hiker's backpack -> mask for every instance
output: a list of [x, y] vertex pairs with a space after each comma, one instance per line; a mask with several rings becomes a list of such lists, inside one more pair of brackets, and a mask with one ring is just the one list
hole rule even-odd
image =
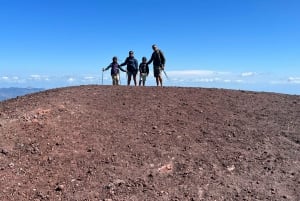
[[165, 63], [165, 58], [163, 54], [160, 50], [158, 50], [158, 54], [157, 54], [160, 64], [161, 65]]
[[153, 52], [152, 56], [153, 60], [153, 65], [156, 66], [163, 66], [161, 65], [165, 64], [165, 58], [163, 54], [160, 50]]

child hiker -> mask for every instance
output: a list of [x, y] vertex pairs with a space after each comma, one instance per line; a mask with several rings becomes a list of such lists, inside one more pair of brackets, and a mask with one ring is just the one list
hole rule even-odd
[[141, 86], [141, 85], [145, 86], [146, 78], [148, 76], [149, 72], [149, 68], [147, 62], [147, 58], [145, 57], [142, 58], [142, 62], [139, 66], [140, 78], [139, 82], [139, 86]]
[[120, 73], [119, 70], [124, 71], [122, 72], [126, 72], [126, 70], [122, 69], [118, 63], [117, 61], [117, 57], [113, 57], [112, 59], [113, 61], [110, 65], [105, 68], [102, 69], [102, 71], [105, 71], [109, 69], [110, 67], [111, 69], [112, 85], [119, 85], [120, 78], [119, 73]]

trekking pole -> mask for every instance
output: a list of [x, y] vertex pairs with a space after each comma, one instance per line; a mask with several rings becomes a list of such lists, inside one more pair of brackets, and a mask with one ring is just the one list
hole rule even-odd
[[102, 86], [103, 84], [103, 78], [104, 70], [102, 68]]
[[162, 70], [168, 80], [169, 80], [169, 78], [167, 74], [164, 69]]

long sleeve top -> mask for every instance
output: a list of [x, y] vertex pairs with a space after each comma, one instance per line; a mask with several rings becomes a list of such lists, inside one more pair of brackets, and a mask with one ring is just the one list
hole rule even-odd
[[149, 67], [147, 63], [140, 63], [139, 68], [139, 72], [142, 73], [146, 73], [148, 76], [149, 72]]
[[151, 57], [149, 61], [147, 63], [148, 65], [152, 63], [153, 61], [153, 66], [164, 66], [166, 61], [166, 60], [163, 53], [159, 50], [157, 50], [153, 52]]
[[115, 75], [119, 74], [119, 69], [124, 72], [125, 72], [127, 71], [122, 68], [121, 67], [117, 62], [115, 63], [113, 62], [103, 70], [109, 70], [107, 69], [111, 68], [111, 75]]
[[133, 57], [127, 57], [125, 61], [121, 64], [119, 65], [122, 66], [127, 65], [127, 71], [132, 72], [137, 72], [138, 70], [138, 63], [137, 59], [136, 59]]

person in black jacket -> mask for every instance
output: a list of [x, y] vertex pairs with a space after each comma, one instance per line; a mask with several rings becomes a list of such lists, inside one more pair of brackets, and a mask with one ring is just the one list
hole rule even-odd
[[145, 57], [142, 58], [142, 63], [140, 63], [139, 68], [140, 75], [139, 86], [143, 85], [144, 87], [145, 85], [147, 75], [148, 77], [149, 71], [149, 67], [147, 63], [147, 58]]
[[138, 72], [138, 63], [137, 59], [134, 58], [134, 53], [133, 51], [129, 51], [129, 57], [126, 58], [125, 62], [123, 62], [120, 66], [128, 65], [127, 66], [127, 70], [128, 80], [127, 85], [129, 86], [131, 81], [131, 77], [133, 77], [134, 83], [136, 87], [137, 85], [137, 83], [136, 76]]
[[156, 82], [157, 86], [162, 86], [162, 73], [161, 73], [164, 68], [166, 60], [162, 51], [158, 49], [158, 48], [155, 44], [153, 45], [152, 46], [153, 52], [151, 58], [147, 63], [148, 65], [151, 64], [152, 61], [153, 63], [154, 77], [156, 78]]
[[126, 70], [122, 69], [118, 63], [117, 61], [117, 57], [113, 57], [113, 61], [110, 65], [105, 68], [101, 69], [104, 71], [108, 70], [110, 67], [111, 69], [112, 85], [119, 85], [120, 78], [119, 74], [119, 70], [124, 71], [122, 72], [126, 72]]

